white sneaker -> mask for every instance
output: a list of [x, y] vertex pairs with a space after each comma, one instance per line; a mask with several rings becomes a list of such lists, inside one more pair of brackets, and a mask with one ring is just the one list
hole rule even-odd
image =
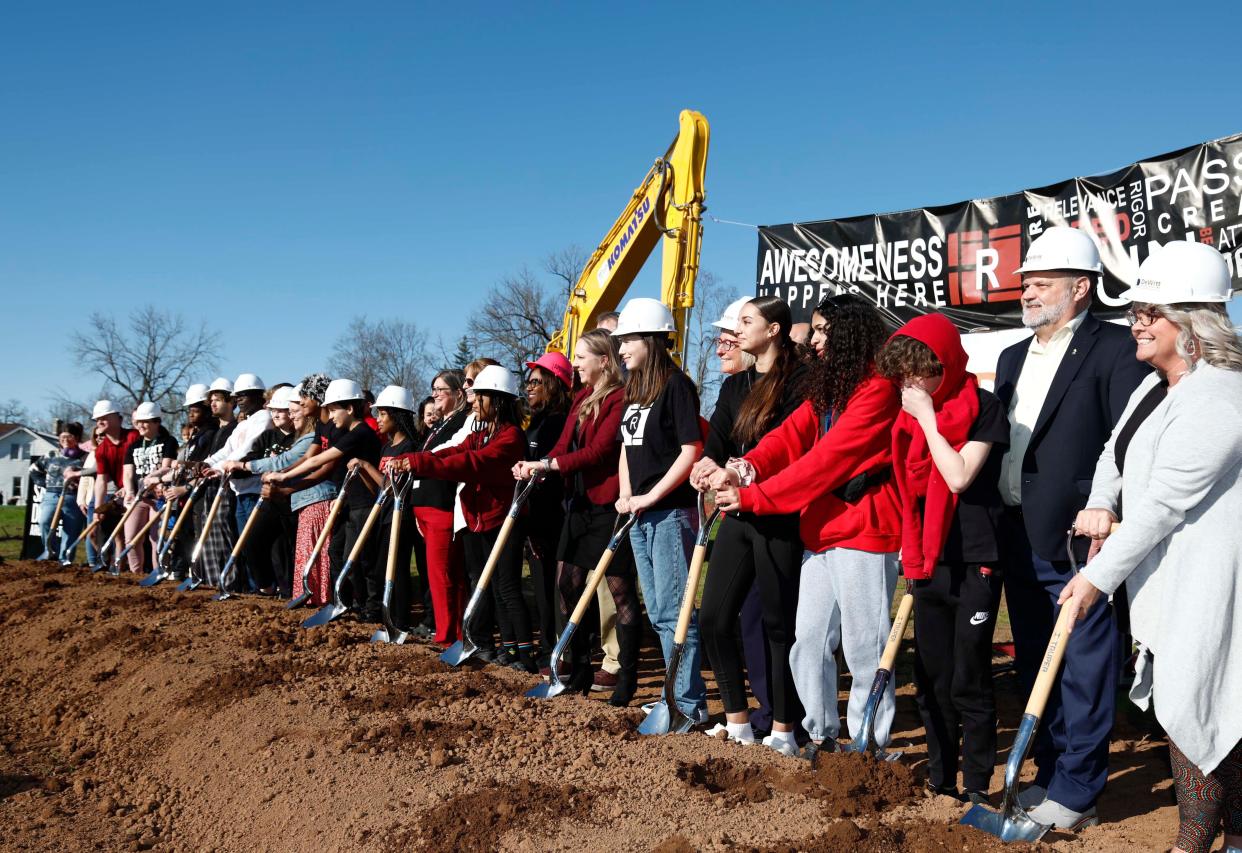
[[716, 738], [723, 732], [728, 740], [745, 745], [752, 745], [756, 743], [753, 731], [749, 723], [739, 725], [737, 731], [730, 731], [730, 724], [718, 723], [710, 729], [703, 732], [706, 736]]
[[1047, 796], [1047, 791], [1044, 787], [1032, 784], [1019, 792], [1016, 799], [1019, 806], [1027, 812], [1043, 803]]
[[790, 757], [797, 757], [800, 753], [796, 741], [791, 738], [778, 737], [775, 735], [770, 735], [762, 739], [762, 745], [763, 745], [783, 755]]
[[1045, 799], [1042, 803], [1027, 812], [1028, 816], [1037, 823], [1059, 829], [1074, 831], [1097, 825], [1099, 821], [1095, 807], [1091, 807], [1083, 812], [1077, 812], [1049, 799]]

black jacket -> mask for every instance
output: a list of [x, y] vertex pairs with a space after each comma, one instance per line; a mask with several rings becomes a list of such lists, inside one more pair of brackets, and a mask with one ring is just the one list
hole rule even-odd
[[[1136, 346], [1127, 328], [1102, 322], [1089, 313], [1073, 336], [1052, 382], [1035, 425], [1022, 465], [1022, 507], [1025, 527], [1035, 553], [1049, 561], [1066, 561], [1066, 533], [1089, 496], [1097, 459], [1129, 399], [1150, 368], [1135, 358]], [[1005, 348], [998, 359], [995, 393], [1008, 411], [1027, 354], [1030, 338]]]

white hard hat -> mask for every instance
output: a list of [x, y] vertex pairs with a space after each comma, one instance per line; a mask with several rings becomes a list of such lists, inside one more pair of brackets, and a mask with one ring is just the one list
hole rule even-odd
[[374, 405], [378, 408], [392, 408], [413, 412], [416, 406], [413, 394], [406, 388], [395, 385], [389, 385], [383, 389], [377, 397]]
[[1102, 269], [1098, 248], [1093, 240], [1082, 229], [1066, 226], [1053, 226], [1048, 228], [1028, 246], [1024, 263], [1016, 270], [1017, 274], [1039, 271], [1070, 270], [1100, 273]]
[[144, 401], [137, 406], [132, 415], [133, 422], [154, 420], [162, 418], [162, 412], [158, 403]]
[[[612, 336], [621, 336], [629, 334], [668, 334], [676, 331], [674, 320], [671, 310], [658, 299], [640, 297], [629, 300], [620, 313], [617, 328], [611, 332]], [[475, 387], [477, 391], [477, 379]]]
[[331, 404], [365, 399], [362, 389], [357, 382], [349, 379], [334, 379], [328, 385], [323, 402], [325, 406]]
[[209, 386], [209, 392], [222, 392], [229, 395], [233, 394], [233, 384], [226, 378], [222, 377], [218, 377]]
[[732, 333], [737, 329], [741, 308], [754, 298], [749, 296], [738, 299], [729, 304], [723, 313], [721, 318], [711, 324], [713, 326], [728, 332]]
[[92, 415], [92, 419], [98, 419], [110, 414], [119, 414], [119, 410], [116, 404], [110, 400], [104, 399], [96, 402], [93, 408]]
[[256, 374], [250, 373], [244, 373], [238, 376], [233, 386], [233, 393], [240, 393], [250, 391], [265, 391], [266, 387], [262, 380]]
[[290, 402], [297, 398], [296, 390], [288, 386], [282, 386], [273, 393], [272, 397], [267, 406], [268, 409], [287, 410], [290, 408]]
[[488, 365], [481, 370], [474, 380], [472, 390], [476, 392], [485, 391], [503, 393], [514, 397], [518, 397], [518, 381], [516, 375], [507, 368], [497, 365]]
[[195, 383], [188, 387], [185, 393], [184, 406], [188, 407], [195, 404], [200, 404], [206, 402], [209, 392], [209, 388], [206, 384], [200, 383]]
[[1137, 284], [1121, 294], [1121, 298], [1136, 302], [1160, 305], [1172, 305], [1182, 303], [1225, 303], [1232, 297], [1232, 281], [1228, 266], [1222, 254], [1210, 244], [1186, 241], [1175, 241], [1154, 252], [1139, 266]]

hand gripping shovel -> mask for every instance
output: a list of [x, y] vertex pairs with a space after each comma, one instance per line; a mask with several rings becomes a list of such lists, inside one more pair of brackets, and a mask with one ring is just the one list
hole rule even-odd
[[[159, 552], [159, 558], [155, 567], [138, 585], [145, 587], [151, 587], [163, 581], [170, 576], [166, 565], [167, 557], [172, 551], [172, 547], [180, 533], [186, 521], [190, 516], [193, 505], [206, 482], [206, 478], [202, 478], [193, 487], [184, 504], [172, 531], [164, 539]], [[170, 509], [173, 501], [169, 501]]]
[[[59, 540], [57, 533], [57, 528], [65, 499], [66, 492], [62, 490], [60, 496], [57, 501], [49, 527], [49, 543], [54, 539]], [[41, 554], [39, 560], [45, 560], [50, 559], [50, 549], [45, 549]]]
[[669, 661], [667, 667], [662, 698], [638, 728], [638, 732], [643, 735], [658, 735], [689, 732], [694, 723], [680, 708], [675, 699], [677, 677], [684, 651], [684, 646], [698, 591], [699, 578], [705, 558], [711, 530], [720, 513], [718, 507], [708, 516], [705, 512], [704, 494], [700, 491], [698, 498], [699, 531], [689, 570]]
[[337, 496], [334, 500], [328, 517], [324, 526], [316, 540], [315, 544], [304, 565], [301, 573], [303, 593], [286, 604], [286, 609], [296, 609], [309, 601], [312, 595], [308, 587], [309, 575], [329, 537], [338, 514], [344, 503], [347, 486], [356, 473], [356, 469], [350, 469], [345, 476]]
[[[978, 828], [1007, 842], [1015, 841], [1036, 842], [1052, 827], [1035, 822], [1017, 802], [1020, 769], [1032, 746], [1042, 715], [1065, 653], [1071, 609], [1063, 606], [1060, 610], [1006, 764], [1004, 792], [1000, 812], [995, 811], [982, 805], [975, 805], [961, 818], [960, 823]], [[1078, 570], [1071, 543], [1076, 532], [1071, 528], [1067, 542], [1070, 563], [1076, 575]]]
[[342, 602], [342, 589], [345, 581], [351, 573], [354, 562], [359, 556], [389, 495], [392, 484], [389, 477], [379, 492], [374, 503], [335, 583], [333, 601], [325, 605], [302, 623], [301, 627], [309, 629], [326, 624], [343, 614], [350, 608]]
[[564, 692], [566, 685], [560, 680], [559, 663], [575, 632], [577, 627], [595, 596], [597, 588], [603, 579], [617, 549], [637, 518], [636, 514], [630, 513], [624, 516], [618, 516], [613, 535], [607, 547], [600, 557], [596, 567], [587, 579], [585, 588], [552, 653], [550, 660], [550, 674], [548, 683], [542, 683], [527, 691], [524, 695], [531, 698], [551, 698]]
[[201, 532], [193, 550], [186, 579], [177, 587], [177, 591], [184, 592], [195, 590], [203, 581], [195, 577], [195, 570], [211, 529], [214, 523], [226, 489], [231, 478], [231, 474], [225, 474], [220, 478], [219, 487], [209, 509]]
[[[389, 539], [385, 582], [382, 602], [383, 626], [376, 630], [370, 638], [370, 643], [385, 643], [404, 644], [408, 638], [408, 631], [400, 630], [394, 623], [391, 613], [391, 602], [395, 581], [405, 496], [413, 479], [405, 475], [400, 486], [394, 488], [394, 505]], [[400, 568], [408, 573], [409, 569], [408, 565]]]
[[227, 591], [235, 573], [235, 563], [245, 544], [266, 501], [264, 497], [260, 497], [253, 508], [221, 572], [219, 583], [219, 592], [211, 597], [213, 601], [224, 601], [232, 597], [231, 593]]
[[915, 600], [910, 592], [906, 592], [901, 599], [891, 630], [870, 690], [865, 708], [860, 732], [856, 733], [852, 742], [842, 747], [842, 751], [868, 753], [879, 759], [895, 760], [898, 753], [889, 753], [877, 743], [874, 734], [875, 717], [884, 693], [891, 679], [895, 659]]
[[97, 572], [107, 567], [109, 561], [106, 556], [108, 549], [113, 546], [115, 540], [119, 533], [123, 530], [125, 523], [143, 498], [140, 494], [126, 510], [111, 533], [99, 549], [98, 554], [100, 562], [98, 566], [92, 568], [92, 573]]
[[534, 476], [525, 483], [516, 486], [510, 509], [500, 529], [488, 559], [468, 603], [462, 622], [462, 639], [456, 642], [441, 654], [440, 660], [451, 666], [458, 666], [477, 652], [478, 648], [469, 634], [469, 624], [483, 594], [486, 590], [504, 547], [523, 505], [537, 484], [542, 480], [542, 476]]

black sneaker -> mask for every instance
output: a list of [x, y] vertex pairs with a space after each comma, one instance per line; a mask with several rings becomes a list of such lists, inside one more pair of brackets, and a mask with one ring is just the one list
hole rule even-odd
[[961, 797], [962, 801], [974, 805], [980, 805], [991, 806], [991, 802], [986, 792], [966, 790], [962, 793]]
[[485, 646], [478, 649], [474, 654], [475, 658], [486, 663], [496, 663], [502, 654], [499, 649], [495, 647], [487, 647]]
[[821, 742], [817, 744], [814, 740], [808, 740], [802, 747], [797, 756], [808, 761], [813, 767], [820, 752], [827, 753], [831, 753], [840, 751], [839, 743], [834, 739], [826, 738]]

